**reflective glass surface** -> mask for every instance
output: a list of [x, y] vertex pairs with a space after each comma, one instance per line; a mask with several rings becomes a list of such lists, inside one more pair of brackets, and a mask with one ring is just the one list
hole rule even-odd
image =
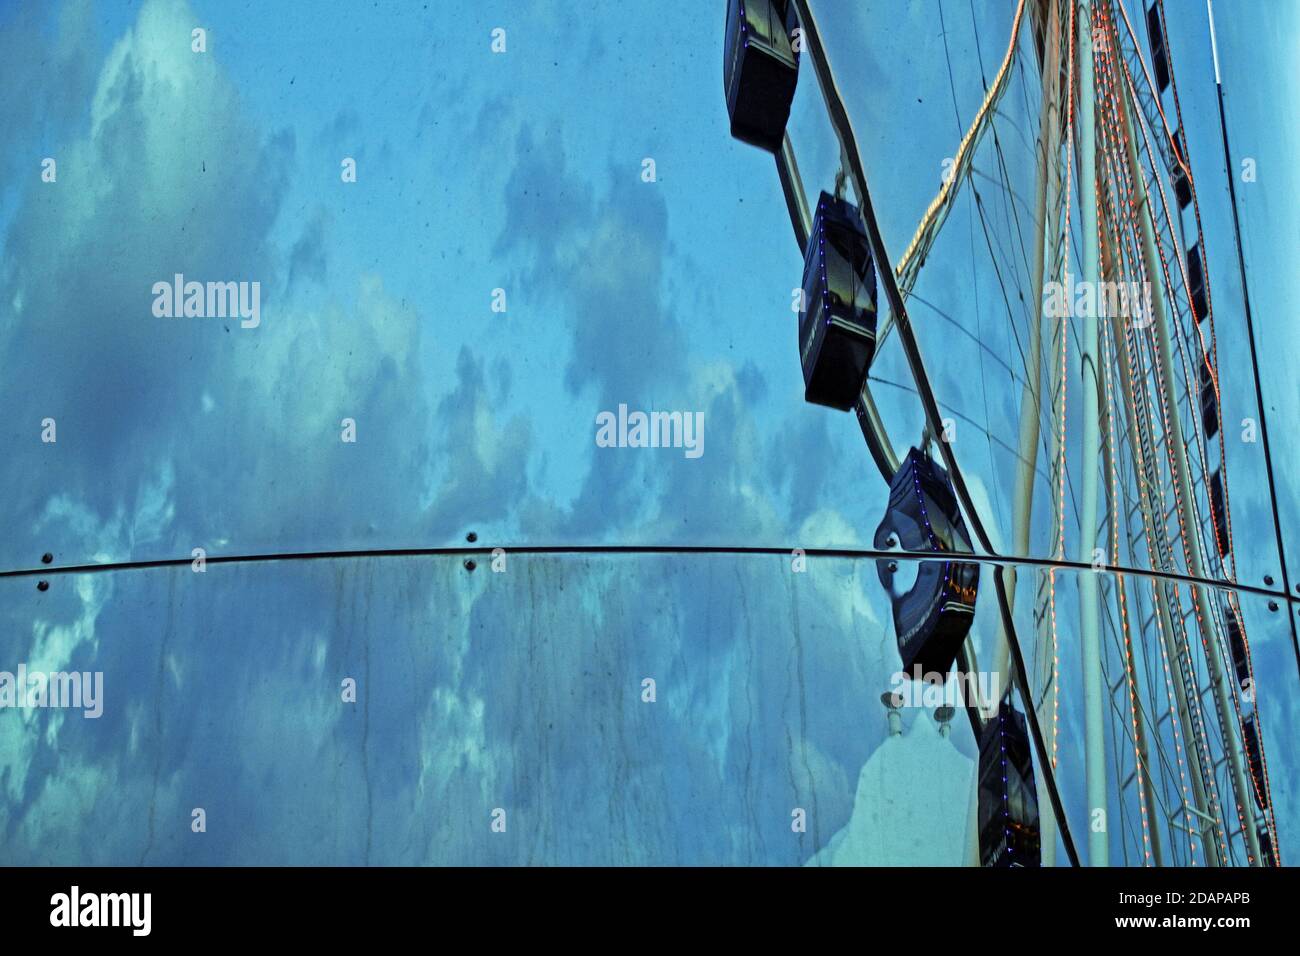
[[[0, 604], [0, 668], [103, 673], [102, 717], [71, 709], [0, 707], [0, 863], [957, 863], [974, 861], [976, 739], [964, 710], [940, 721], [935, 702], [909, 702], [891, 716], [880, 695], [899, 691], [893, 608], [870, 558], [817, 556], [816, 549], [869, 549], [890, 498], [855, 415], [805, 403], [797, 334], [804, 259], [772, 153], [732, 139], [721, 75], [727, 4], [469, 3], [449, 17], [426, 3], [282, 5], [170, 0], [92, 5], [0, 4]], [[1201, 242], [1213, 328], [1170, 306], [1173, 408], [1150, 404], [1142, 421], [1123, 401], [1160, 376], [1152, 330], [1111, 327], [1103, 348], [1095, 550], [1087, 548], [1081, 319], [1046, 319], [1036, 270], [1038, 150], [1044, 87], [1035, 19], [1004, 0], [810, 0], [856, 139], [889, 263], [877, 262], [877, 341], [867, 381], [892, 452], [946, 442], [970, 489], [961, 509], [997, 553], [1023, 559], [1011, 599], [1033, 705], [1048, 738], [1067, 825], [1083, 853], [1092, 817], [1085, 790], [1080, 589], [1099, 596], [1111, 863], [1245, 863], [1250, 846], [1231, 795], [1259, 737], [1279, 855], [1300, 853], [1298, 561], [1297, 215], [1296, 57], [1300, 5], [1243, 0], [1218, 16], [1215, 50], [1201, 4], [1169, 3], [1165, 46], [1178, 88], [1133, 116], [1145, 176], [1173, 213], [1168, 269]], [[1004, 88], [904, 300], [944, 427], [931, 434], [884, 286], [943, 185], [1010, 48]], [[787, 132], [806, 200], [831, 192], [860, 205], [806, 47]], [[992, 563], [982, 563], [968, 662], [979, 679], [1008, 682]], [[1180, 127], [1198, 199], [1177, 215], [1175, 175], [1159, 164], [1165, 121]], [[489, 553], [219, 562], [247, 555], [503, 547], [504, 571]], [[1123, 0], [1118, 52], [1137, 73], [1150, 58], [1143, 3]], [[1076, 278], [1084, 258], [1077, 162], [1067, 181], [1065, 263]], [[1184, 526], [1169, 419], [1179, 420], [1200, 538]], [[1034, 328], [1042, 332], [1041, 409], [1025, 414]], [[770, 547], [773, 555], [663, 555], [635, 548]], [[1205, 420], [1204, 350], [1216, 354], [1216, 430]], [[526, 554], [549, 546], [626, 546], [624, 555]], [[1190, 804], [1212, 811], [1223, 832], [1188, 834]], [[1065, 863], [1065, 840], [1046, 823], [1045, 858]], [[1193, 706], [1165, 673], [1182, 659]], [[167, 562], [83, 574], [81, 565]], [[207, 811], [206, 840], [190, 830], [194, 808]], [[1193, 563], [1212, 584], [1192, 600]], [[1245, 673], [1230, 633], [1250, 641]], [[919, 580], [905, 556], [894, 584]]]
[[[807, 556], [532, 556], [480, 555], [472, 572], [459, 557], [294, 561], [52, 575], [44, 592], [29, 578], [0, 580], [9, 653], [32, 671], [101, 672], [98, 697], [80, 710], [30, 707], [0, 714], [0, 831], [10, 863], [199, 864], [505, 864], [960, 864], [969, 854], [977, 741], [963, 709], [941, 723], [939, 689], [903, 680], [892, 623], [871, 561]], [[1140, 866], [1158, 828], [1166, 863], [1205, 865], [1204, 849], [1173, 840], [1181, 789], [1187, 782], [1188, 746], [1171, 722], [1160, 645], [1135, 637], [1153, 582], [1126, 576], [1135, 681], [1159, 798], [1145, 807], [1127, 778], [1134, 756], [1128, 692], [1117, 689], [1106, 705], [1111, 863]], [[1046, 576], [1021, 570], [1016, 623], [1071, 832], [1082, 848], [1090, 819], [1084, 788], [1080, 651], [1075, 631], [1079, 571], [1054, 575], [1059, 641], [1038, 635], [1032, 598]], [[1292, 650], [1284, 613], [1249, 594], [1241, 597], [1282, 859], [1298, 853], [1300, 766], [1289, 737], [1297, 721]], [[996, 604], [981, 600], [976, 613], [977, 694], [992, 691]], [[1101, 628], [1107, 684], [1125, 688], [1124, 623], [1106, 615]], [[895, 737], [881, 695], [905, 694]], [[205, 811], [206, 833], [192, 832], [194, 809]], [[1056, 658], [1056, 696], [1042, 694]], [[506, 832], [491, 829], [496, 810], [505, 811]], [[1104, 595], [1117, 578], [1100, 575]]]

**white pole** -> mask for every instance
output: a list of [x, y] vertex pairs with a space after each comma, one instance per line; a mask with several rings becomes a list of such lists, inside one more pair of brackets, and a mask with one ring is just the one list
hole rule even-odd
[[[1045, 280], [1045, 247], [1049, 235], [1055, 241], [1059, 224], [1060, 73], [1060, 57], [1058, 4], [1051, 0], [1045, 27], [1045, 49], [1042, 68], [1043, 83], [1036, 185], [1036, 229], [1034, 253], [1034, 292], [1041, 293]], [[1019, 455], [1013, 501], [1013, 549], [1015, 554], [1028, 554], [1042, 395], [1042, 298], [1040, 294], [1034, 309], [1026, 355], [1026, 377], [1022, 393], [1019, 438]], [[1057, 831], [1053, 814], [1040, 814], [1041, 863], [1045, 868], [1055, 865]], [[1010, 686], [1008, 635], [1000, 631], [993, 662], [998, 688]], [[1017, 576], [1015, 568], [1009, 566], [1002, 570], [1009, 604], [1014, 612]], [[1043, 769], [1036, 760], [1035, 768], [1039, 794], [1044, 791]]]
[[[1097, 320], [1099, 259], [1097, 223], [1093, 40], [1087, 0], [1080, 0], [1078, 11], [1080, 98], [1079, 187], [1083, 254], [1082, 279], [1094, 291], [1093, 306], [1082, 318], [1081, 353], [1082, 435], [1079, 561], [1093, 564], [1097, 530], [1099, 445], [1098, 324]], [[1098, 620], [1100, 600], [1097, 571], [1078, 574], [1085, 729], [1085, 763], [1088, 816], [1089, 865], [1099, 867], [1108, 866], [1107, 775], [1105, 756], [1105, 714]]]
[[1217, 42], [1212, 4], [1212, 0], [1207, 0], [1207, 12], [1209, 24], [1214, 69], [1216, 86], [1221, 85], [1219, 63], [1217, 51]]

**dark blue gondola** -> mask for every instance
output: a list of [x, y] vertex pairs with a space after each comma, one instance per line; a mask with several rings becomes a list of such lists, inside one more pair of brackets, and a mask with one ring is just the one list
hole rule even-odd
[[1263, 865], [1273, 867], [1280, 866], [1274, 850], [1271, 834], [1266, 827], [1258, 827], [1257, 832]]
[[983, 867], [1036, 867], [1041, 866], [1039, 816], [1031, 750], [1025, 717], [1004, 698], [996, 716], [985, 724], [980, 736], [978, 807], [979, 840], [981, 863]]
[[1256, 720], [1258, 715], [1252, 713], [1243, 720], [1243, 735], [1252, 788], [1258, 808], [1262, 811], [1267, 808], [1263, 759]]
[[[878, 576], [891, 597], [896, 635], [904, 672], [910, 676], [919, 665], [922, 675], [948, 673], [970, 628], [975, 610], [979, 577], [978, 563], [950, 560], [917, 562], [915, 585], [907, 592], [895, 595], [893, 585], [896, 563], [880, 559], [877, 563]], [[892, 480], [887, 514], [874, 535], [875, 548], [897, 547], [909, 551], [971, 553], [970, 539], [944, 468], [925, 453], [912, 447]]]
[[1202, 321], [1207, 317], [1209, 310], [1208, 297], [1205, 284], [1198, 242], [1188, 249], [1185, 256], [1190, 300], [1197, 321]]
[[1176, 199], [1180, 210], [1186, 209], [1191, 202], [1192, 197], [1190, 180], [1182, 165], [1186, 163], [1187, 151], [1185, 137], [1181, 130], [1176, 137], [1177, 156], [1182, 158], [1182, 164], [1176, 160], [1171, 173], [1171, 179]]
[[1232, 551], [1232, 543], [1228, 536], [1227, 515], [1227, 508], [1222, 479], [1220, 471], [1216, 471], [1212, 474], [1209, 484], [1212, 518], [1219, 546], [1225, 556]]
[[781, 148], [797, 81], [798, 57], [791, 40], [795, 14], [785, 0], [729, 0], [724, 49], [724, 82], [732, 136], [773, 153]]
[[1169, 85], [1169, 73], [1167, 56], [1158, 8], [1154, 4], [1147, 12], [1147, 18], [1148, 36], [1158, 95]]
[[1250, 663], [1247, 644], [1241, 622], [1235, 608], [1228, 607], [1225, 615], [1230, 651], [1238, 686], [1244, 689], [1250, 677]]
[[1218, 405], [1214, 381], [1209, 356], [1203, 354], [1199, 372], [1201, 413], [1203, 429], [1206, 438], [1213, 438], [1218, 432]]
[[822, 191], [808, 240], [803, 277], [803, 310], [800, 316], [799, 339], [806, 401], [846, 411], [852, 408], [860, 395], [874, 353], [877, 315], [875, 267], [856, 206]]

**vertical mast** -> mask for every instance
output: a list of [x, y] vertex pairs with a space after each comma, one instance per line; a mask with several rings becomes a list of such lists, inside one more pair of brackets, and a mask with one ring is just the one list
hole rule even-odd
[[[1022, 393], [1017, 470], [1013, 502], [1013, 553], [1028, 555], [1037, 454], [1040, 435], [1039, 425], [1042, 396], [1042, 292], [1046, 278], [1045, 248], [1049, 235], [1054, 239], [1059, 229], [1061, 110], [1060, 22], [1058, 0], [1045, 0], [1043, 7], [1034, 7], [1034, 20], [1043, 37], [1040, 73], [1043, 82], [1036, 177], [1034, 268], [1032, 289], [1039, 295], [1026, 351], [1026, 376]], [[1040, 818], [1041, 860], [1043, 866], [1055, 866], [1056, 846], [1055, 818], [1044, 813]], [[1000, 632], [993, 663], [998, 688], [1009, 686], [1009, 648], [1006, 635]], [[1014, 609], [1017, 575], [1013, 565], [1002, 569], [1009, 603]], [[1034, 765], [1039, 791], [1044, 788], [1043, 767]], [[1037, 14], [1045, 7], [1046, 19]], [[1055, 278], [1055, 262], [1051, 274]]]
[[[1080, 128], [1079, 157], [1079, 196], [1083, 254], [1082, 279], [1093, 292], [1093, 305], [1082, 318], [1080, 362], [1082, 406], [1082, 434], [1080, 524], [1078, 561], [1093, 564], [1097, 532], [1099, 444], [1099, 396], [1097, 368], [1099, 265], [1096, 176], [1095, 99], [1092, 25], [1086, 0], [1078, 0]], [[1079, 572], [1078, 579], [1085, 728], [1085, 760], [1087, 803], [1089, 815], [1089, 865], [1108, 866], [1109, 835], [1105, 820], [1107, 810], [1103, 686], [1098, 620], [1100, 602], [1097, 572]], [[1096, 825], [1099, 811], [1103, 825]]]

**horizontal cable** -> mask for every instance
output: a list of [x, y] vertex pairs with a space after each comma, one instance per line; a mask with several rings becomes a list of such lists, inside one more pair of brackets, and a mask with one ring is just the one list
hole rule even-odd
[[[1098, 566], [1082, 561], [999, 554], [988, 555], [965, 552], [929, 552], [843, 548], [809, 548], [709, 545], [528, 545], [514, 546], [473, 544], [453, 547], [335, 550], [222, 555], [205, 554], [203, 561], [207, 565], [374, 558], [492, 556], [498, 548], [505, 554], [545, 556], [618, 555], [684, 555], [793, 556], [796, 551], [807, 557], [880, 560], [954, 560], [1005, 567], [1034, 567], [1106, 573], [1163, 580], [1178, 584], [1201, 585], [1300, 603], [1300, 596], [1292, 596], [1284, 591], [1170, 571], [1107, 564]], [[10, 578], [178, 567], [193, 564], [195, 557], [158, 559], [59, 566], [52, 565], [0, 571], [0, 578]]]

